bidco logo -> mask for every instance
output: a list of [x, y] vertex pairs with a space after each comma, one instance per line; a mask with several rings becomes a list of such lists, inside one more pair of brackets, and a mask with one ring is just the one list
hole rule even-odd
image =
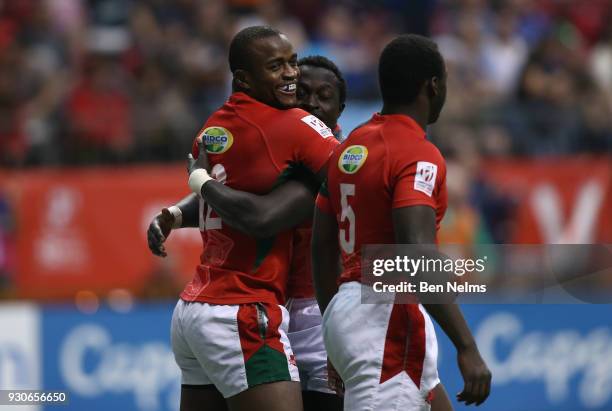
[[207, 128], [202, 132], [201, 137], [203, 139], [206, 149], [208, 153], [217, 154], [221, 154], [227, 151], [232, 146], [233, 142], [233, 136], [230, 131], [222, 127], [213, 126]]
[[361, 145], [354, 145], [350, 146], [343, 151], [339, 159], [338, 164], [339, 169], [344, 173], [349, 174], [353, 174], [357, 172], [363, 165], [367, 159], [368, 151], [366, 147]]

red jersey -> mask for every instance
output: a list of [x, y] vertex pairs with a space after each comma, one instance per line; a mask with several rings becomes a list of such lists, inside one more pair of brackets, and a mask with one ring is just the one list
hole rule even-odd
[[437, 230], [447, 207], [446, 168], [444, 160], [438, 149], [426, 139], [425, 131], [409, 116], [399, 114], [387, 115], [376, 114], [367, 123], [355, 130], [343, 144], [336, 148], [330, 159], [326, 189], [322, 189], [317, 199], [317, 206], [321, 211], [336, 215], [339, 228], [339, 241], [342, 252], [343, 270], [340, 282], [361, 281], [361, 246], [371, 244], [394, 244], [395, 240], [392, 221], [392, 209], [418, 205], [430, 206], [435, 210]]
[[[302, 164], [314, 172], [318, 172], [327, 161], [332, 150], [338, 144], [331, 132], [320, 120], [300, 109], [279, 110], [255, 100], [241, 92], [233, 94], [227, 102], [209, 118], [197, 137], [204, 139], [212, 170], [218, 180], [237, 190], [266, 195], [272, 189], [286, 167], [294, 163]], [[254, 302], [284, 303], [292, 246], [292, 234], [290, 230], [268, 239], [255, 239], [229, 227], [202, 201], [200, 217], [200, 227], [204, 248], [195, 276], [180, 295], [184, 300], [206, 302], [216, 304], [238, 304]], [[197, 138], [193, 148], [193, 155], [197, 157]]]
[[[312, 219], [295, 228], [294, 237], [293, 253], [287, 289], [287, 296], [290, 298], [313, 298], [315, 294], [312, 274], [311, 255]], [[337, 124], [333, 131], [334, 136], [338, 141], [342, 141], [342, 132], [340, 126]]]

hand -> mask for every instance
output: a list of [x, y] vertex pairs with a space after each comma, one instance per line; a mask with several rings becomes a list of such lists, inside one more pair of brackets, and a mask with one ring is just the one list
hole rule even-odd
[[150, 224], [147, 232], [148, 244], [149, 248], [154, 255], [165, 257], [167, 256], [164, 245], [164, 243], [170, 234], [175, 218], [166, 207], [161, 212], [154, 217]]
[[492, 376], [475, 345], [458, 352], [457, 358], [460, 371], [464, 381], [464, 388], [462, 392], [457, 395], [457, 400], [463, 402], [467, 405], [474, 404], [477, 406], [483, 403], [489, 397]]
[[331, 390], [335, 391], [338, 396], [344, 396], [344, 384], [341, 378], [338, 373], [333, 366], [330, 360], [328, 358], [327, 363], [328, 386]]
[[206, 151], [206, 147], [201, 137], [197, 140], [198, 150], [198, 156], [195, 160], [190, 152], [188, 155], [188, 163], [187, 167], [188, 175], [190, 175], [194, 170], [202, 168], [210, 172], [210, 165]]

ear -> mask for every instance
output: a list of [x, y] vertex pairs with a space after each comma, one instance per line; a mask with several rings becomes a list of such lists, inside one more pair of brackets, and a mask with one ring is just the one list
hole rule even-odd
[[234, 84], [238, 89], [247, 91], [251, 89], [250, 82], [250, 77], [248, 74], [248, 72], [242, 69], [236, 69], [233, 75], [233, 80]]
[[441, 91], [440, 88], [440, 80], [438, 77], [434, 76], [427, 82], [428, 86], [428, 92], [432, 98], [439, 95]]
[[340, 106], [339, 111], [340, 115], [344, 110], [346, 105], [344, 104], [346, 103], [342, 103]]

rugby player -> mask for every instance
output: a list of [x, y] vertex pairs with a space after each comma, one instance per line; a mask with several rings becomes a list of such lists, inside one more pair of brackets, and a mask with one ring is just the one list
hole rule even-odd
[[[287, 306], [290, 314], [289, 336], [299, 369], [305, 411], [334, 410], [342, 410], [342, 399], [331, 390], [328, 383], [327, 354], [323, 343], [321, 327], [322, 318], [314, 295], [310, 259], [310, 250], [312, 219], [308, 219], [294, 230], [294, 248], [287, 292], [288, 300]], [[340, 71], [333, 62], [323, 56], [311, 56], [300, 59], [298, 63], [300, 70], [297, 91], [298, 106], [321, 120], [334, 132], [335, 139], [342, 140], [341, 130], [337, 122], [345, 106], [346, 92], [346, 83]], [[314, 205], [314, 195], [311, 204], [311, 210]]]
[[[258, 26], [242, 30], [231, 42], [229, 57], [234, 92], [226, 104], [209, 118], [194, 143], [193, 156], [199, 159], [190, 161], [189, 185], [196, 196], [189, 196], [155, 218], [149, 230], [149, 246], [155, 254], [164, 255], [163, 242], [169, 234], [169, 227], [201, 226], [204, 247], [197, 273], [181, 294], [172, 320], [172, 342], [174, 354], [182, 373], [181, 410], [211, 409], [254, 410], [302, 410], [298, 372], [287, 335], [289, 318], [284, 303], [292, 240], [291, 232], [282, 230], [295, 226], [313, 211], [294, 203], [299, 196], [283, 196], [283, 189], [301, 191], [312, 198], [310, 190], [298, 181], [289, 181], [279, 187], [275, 201], [285, 206], [288, 214], [280, 216], [281, 226], [250, 224], [250, 228], [258, 237], [246, 235], [239, 225], [230, 226], [224, 218], [231, 215], [250, 215], [250, 205], [262, 203], [260, 195], [270, 191], [289, 164], [301, 164], [314, 173], [325, 175], [325, 165], [331, 151], [337, 144], [329, 128], [313, 116], [296, 107], [297, 58], [292, 46], [285, 36], [272, 28]], [[241, 200], [237, 204], [222, 205], [229, 192]], [[207, 174], [205, 149], [209, 156], [215, 181]], [[200, 204], [196, 201], [200, 195], [207, 201]], [[221, 206], [210, 207], [219, 200]]]
[[[287, 292], [288, 301], [287, 306], [290, 313], [289, 338], [299, 370], [305, 410], [342, 410], [342, 401], [328, 385], [327, 370], [327, 356], [321, 334], [321, 315], [315, 298], [310, 267], [310, 246], [312, 219], [308, 218], [294, 231], [293, 252]], [[283, 225], [287, 224], [285, 216], [290, 213], [295, 216], [313, 210], [315, 196], [320, 185], [298, 165], [290, 167], [285, 177], [292, 181], [287, 187], [283, 185], [247, 207], [249, 211], [231, 214], [244, 205], [240, 195], [244, 195], [219, 184], [216, 188], [217, 192], [210, 204], [213, 210], [218, 210], [223, 216], [223, 221], [255, 236], [278, 234]], [[299, 107], [321, 119], [334, 133], [336, 139], [341, 140], [341, 132], [337, 121], [343, 110], [346, 96], [346, 84], [342, 75], [333, 62], [323, 56], [310, 56], [299, 61], [300, 74], [297, 87], [297, 100]], [[310, 195], [291, 186], [297, 180], [313, 190]], [[207, 153], [201, 152], [197, 158], [203, 158]], [[205, 189], [204, 196], [208, 199], [209, 193]]]
[[[361, 304], [361, 246], [368, 244], [435, 244], [437, 229], [446, 209], [445, 162], [437, 148], [426, 139], [425, 126], [436, 121], [445, 102], [446, 90], [446, 72], [444, 62], [434, 42], [418, 35], [402, 35], [390, 42], [383, 51], [379, 63], [379, 78], [383, 101], [382, 111], [354, 131], [342, 145], [335, 149], [329, 164], [328, 179], [317, 198], [313, 228], [312, 261], [317, 299], [324, 315], [323, 334], [329, 357], [345, 384], [345, 410], [429, 410], [434, 390], [439, 383], [437, 368], [437, 343], [430, 315], [437, 321], [456, 347], [458, 364], [466, 386], [457, 398], [467, 404], [480, 404], [489, 396], [491, 376], [457, 304]], [[337, 284], [339, 255], [343, 262], [339, 290]]]

